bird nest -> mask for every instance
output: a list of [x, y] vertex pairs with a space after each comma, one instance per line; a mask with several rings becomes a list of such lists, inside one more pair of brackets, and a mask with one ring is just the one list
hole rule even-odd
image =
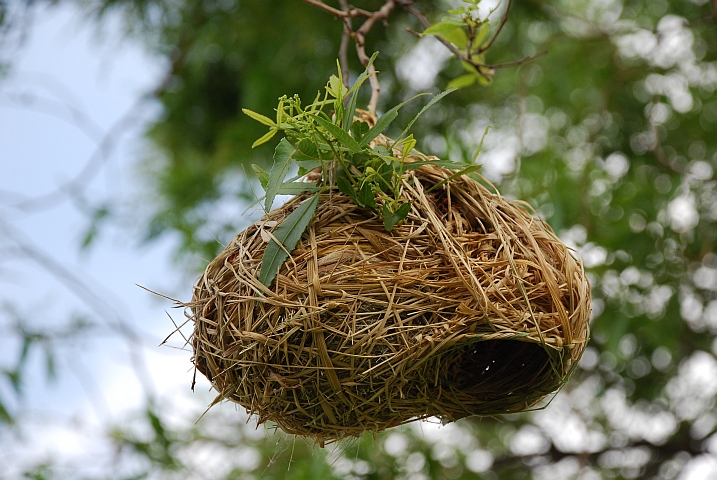
[[402, 181], [402, 196], [413, 205], [406, 219], [388, 233], [374, 212], [356, 206], [349, 197], [338, 193], [322, 194], [313, 220], [269, 289], [257, 279], [263, 252], [272, 237], [272, 229], [309, 197], [301, 194], [242, 231], [208, 266], [196, 283], [190, 307], [194, 328], [192, 343], [196, 368], [209, 379], [218, 396], [214, 403], [227, 400], [240, 404], [261, 423], [271, 420], [288, 433], [314, 438], [321, 445], [368, 431], [374, 432], [431, 416], [450, 422], [467, 416], [512, 413], [528, 410], [565, 383], [582, 354], [588, 337], [590, 287], [580, 262], [544, 222], [465, 174], [444, 183], [454, 172], [431, 164], [407, 172]]

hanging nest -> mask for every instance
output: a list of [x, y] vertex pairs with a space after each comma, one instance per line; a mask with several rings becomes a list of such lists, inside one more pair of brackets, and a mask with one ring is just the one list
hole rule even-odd
[[566, 382], [586, 346], [590, 310], [590, 287], [580, 262], [544, 222], [465, 175], [428, 189], [455, 173], [431, 164], [408, 172], [402, 182], [402, 196], [413, 205], [407, 219], [388, 233], [374, 212], [358, 207], [345, 194], [322, 194], [313, 220], [269, 289], [257, 279], [262, 257], [273, 228], [309, 197], [300, 194], [239, 234], [208, 266], [196, 284], [190, 308], [195, 330], [192, 339], [194, 364], [218, 392], [216, 403], [226, 399], [241, 405], [261, 423], [271, 420], [287, 432], [312, 438], [322, 445], [367, 431], [375, 432], [430, 416], [451, 422], [467, 416], [512, 413], [529, 409]]

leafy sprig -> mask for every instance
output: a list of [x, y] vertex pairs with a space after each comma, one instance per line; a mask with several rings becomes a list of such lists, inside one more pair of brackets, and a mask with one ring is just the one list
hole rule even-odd
[[479, 5], [482, 0], [462, 0], [462, 4], [456, 8], [446, 11], [449, 15], [442, 18], [440, 22], [435, 23], [422, 32], [421, 36], [433, 36], [440, 37], [451, 44], [459, 54], [466, 73], [455, 78], [448, 84], [448, 88], [462, 88], [470, 86], [477, 82], [482, 85], [489, 85], [496, 71], [485, 64], [485, 54], [492, 44], [501, 28], [501, 24], [496, 34], [489, 38], [490, 23], [487, 17], [483, 18], [479, 15]]
[[[407, 171], [431, 163], [457, 170], [455, 176], [475, 171], [477, 165], [442, 161], [427, 157], [414, 150], [417, 142], [409, 130], [418, 118], [430, 107], [455, 88], [436, 95], [428, 102], [395, 140], [386, 145], [373, 141], [393, 123], [402, 107], [424, 94], [418, 95], [390, 109], [371, 124], [356, 116], [358, 91], [369, 77], [369, 69], [376, 55], [350, 89], [345, 86], [340, 67], [337, 75], [331, 76], [323, 92], [319, 93], [312, 103], [304, 105], [298, 96], [279, 98], [275, 120], [244, 108], [244, 114], [269, 127], [269, 131], [254, 143], [255, 147], [267, 142], [280, 131], [286, 135], [275, 148], [272, 167], [268, 173], [256, 165], [252, 165], [265, 191], [264, 206], [266, 211], [270, 210], [277, 194], [297, 195], [306, 192], [316, 192], [290, 214], [273, 232], [262, 259], [259, 279], [265, 286], [269, 287], [313, 217], [321, 193], [336, 190], [348, 196], [357, 206], [372, 210], [382, 219], [385, 229], [389, 231], [406, 218], [412, 206], [401, 194], [401, 183]], [[298, 177], [286, 180], [292, 161], [298, 166]], [[416, 157], [418, 161], [407, 162], [408, 157]], [[321, 175], [307, 176], [311, 171]], [[316, 181], [308, 181], [309, 177], [317, 177]]]

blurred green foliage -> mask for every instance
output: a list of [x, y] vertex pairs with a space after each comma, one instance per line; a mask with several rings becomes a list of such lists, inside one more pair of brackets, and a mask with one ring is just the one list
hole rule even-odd
[[[491, 64], [509, 63], [547, 48], [548, 54], [518, 67], [498, 70], [490, 87], [474, 85], [447, 96], [413, 127], [419, 150], [455, 161], [472, 157], [487, 125], [492, 126], [479, 162], [504, 195], [527, 201], [582, 255], [593, 286], [593, 339], [574, 379], [544, 411], [501, 418], [467, 419], [449, 427], [440, 442], [412, 427], [363, 438], [328, 452], [279, 434], [247, 436], [238, 416], [210, 412], [196, 427], [167, 428], [161, 407], [150, 409], [142, 421], [144, 438], [131, 427], [119, 426], [112, 436], [123, 456], [139, 461], [138, 471], [125, 478], [203, 476], [184, 460], [190, 450], [213, 445], [222, 459], [240, 458], [216, 478], [507, 478], [676, 478], [693, 460], [717, 455], [715, 394], [717, 314], [717, 181], [717, 14], [711, 2], [651, 0], [533, 0], [513, 3], [508, 22], [485, 60]], [[247, 223], [239, 206], [254, 199], [244, 172], [251, 163], [267, 166], [273, 148], [249, 148], [266, 129], [241, 113], [242, 107], [270, 116], [279, 96], [295, 93], [312, 99], [334, 69], [342, 28], [341, 22], [299, 0], [84, 0], [80, 2], [92, 16], [119, 10], [125, 15], [128, 34], [144, 36], [149, 47], [167, 61], [167, 76], [153, 93], [163, 112], [147, 132], [156, 150], [144, 160], [148, 184], [157, 192], [154, 217], [145, 234], [149, 239], [168, 234], [179, 235], [184, 257], [209, 259]], [[423, 89], [436, 93], [465, 72], [460, 62], [448, 60], [433, 39], [417, 40], [405, 30], [423, 30], [415, 18], [397, 8], [386, 26], [376, 25], [367, 37], [367, 51], [381, 51], [376, 63], [383, 87], [379, 109], [383, 111]], [[419, 1], [414, 4], [434, 23], [458, 1]], [[420, 106], [408, 104], [395, 124], [404, 126]], [[357, 6], [371, 11], [382, 6], [383, 0], [356, 0]], [[354, 78], [362, 69], [350, 49], [350, 65]], [[218, 206], [228, 201], [237, 209], [228, 218]], [[44, 464], [30, 478], [47, 478]]]

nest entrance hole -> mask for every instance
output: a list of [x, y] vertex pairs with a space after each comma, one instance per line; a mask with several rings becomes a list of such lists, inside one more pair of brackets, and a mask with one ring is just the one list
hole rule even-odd
[[549, 355], [540, 344], [510, 340], [487, 340], [469, 344], [458, 351], [449, 373], [449, 382], [456, 388], [473, 393], [485, 401], [497, 401], [513, 395], [527, 394], [537, 384], [542, 383], [540, 378], [552, 375], [552, 369]]

